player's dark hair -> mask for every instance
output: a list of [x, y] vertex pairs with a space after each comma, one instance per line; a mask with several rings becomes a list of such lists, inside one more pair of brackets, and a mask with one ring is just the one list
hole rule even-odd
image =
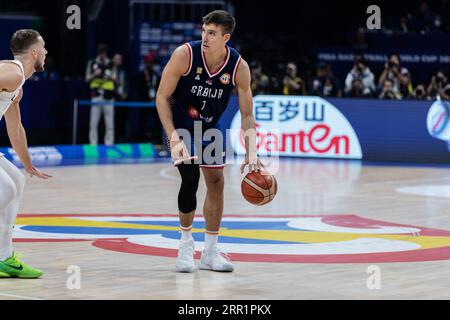
[[37, 31], [30, 29], [23, 29], [15, 32], [12, 37], [10, 43], [10, 49], [14, 56], [22, 54], [26, 52], [33, 44], [37, 43], [40, 35]]
[[203, 23], [207, 25], [210, 24], [214, 24], [222, 27], [223, 33], [225, 34], [229, 33], [230, 34], [234, 31], [235, 27], [236, 24], [235, 19], [231, 14], [226, 11], [222, 10], [215, 10], [203, 17]]

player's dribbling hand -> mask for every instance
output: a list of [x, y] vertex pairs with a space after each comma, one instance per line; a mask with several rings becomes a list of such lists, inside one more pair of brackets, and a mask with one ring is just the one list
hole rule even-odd
[[250, 162], [247, 156], [246, 155], [244, 162], [242, 163], [240, 169], [242, 174], [244, 172], [245, 166], [249, 165], [249, 172], [258, 172], [265, 168], [264, 164], [256, 157], [250, 164]]
[[182, 140], [171, 140], [170, 143], [171, 156], [174, 164], [176, 166], [186, 161], [198, 159], [197, 158], [196, 156], [190, 156], [189, 152], [185, 144]]
[[34, 175], [35, 176], [41, 179], [47, 179], [52, 178], [52, 176], [46, 173], [42, 172], [33, 166], [30, 167], [25, 169], [25, 171], [29, 174], [30, 174], [31, 179]]

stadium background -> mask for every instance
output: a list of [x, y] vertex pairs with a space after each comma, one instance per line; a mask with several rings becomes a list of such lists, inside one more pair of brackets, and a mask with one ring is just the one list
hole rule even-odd
[[[30, 146], [67, 145], [73, 142], [74, 99], [85, 100], [89, 98], [88, 84], [84, 80], [87, 61], [94, 58], [98, 44], [103, 43], [108, 45], [110, 57], [115, 53], [123, 54], [124, 69], [129, 77], [128, 101], [142, 101], [137, 92], [136, 76], [142, 68], [149, 46], [154, 59], [156, 73], [160, 72], [173, 47], [188, 39], [197, 39], [201, 18], [206, 12], [221, 8], [229, 10], [237, 17], [237, 28], [231, 42], [251, 65], [260, 64], [267, 75], [279, 84], [268, 93], [283, 95], [282, 80], [287, 64], [292, 61], [298, 65], [298, 75], [304, 80], [307, 94], [316, 96], [309, 89], [319, 66], [324, 63], [330, 67], [343, 93], [346, 75], [352, 69], [354, 54], [364, 54], [377, 83], [385, 63], [383, 59], [394, 53], [410, 57], [419, 56], [419, 61], [401, 62], [411, 72], [413, 88], [422, 82], [427, 87], [431, 78], [439, 69], [448, 74], [450, 64], [449, 1], [426, 1], [431, 16], [424, 26], [418, 22], [423, 1], [377, 2], [366, 1], [356, 2], [311, 1], [299, 3], [280, 2], [224, 1], [171, 1], [79, 0], [12, 1], [4, 0], [0, 10], [1, 41], [0, 54], [3, 59], [11, 58], [8, 47], [10, 36], [14, 30], [25, 27], [36, 28], [44, 35], [49, 52], [46, 72], [28, 81], [21, 108]], [[378, 100], [381, 88], [377, 88], [371, 99], [361, 100], [341, 94], [337, 99], [350, 98], [337, 103], [354, 114], [360, 112], [351, 126], [363, 128], [357, 134], [360, 140], [375, 142], [376, 148], [367, 150], [365, 141], [363, 147], [366, 160], [438, 162], [449, 161], [447, 144], [433, 137], [426, 131], [427, 113], [436, 97], [415, 101], [413, 96], [405, 96], [399, 101]], [[161, 143], [160, 128], [155, 109], [147, 110], [121, 108], [116, 111], [116, 143], [151, 143], [156, 146]], [[184, 36], [168, 44], [142, 41], [142, 31], [151, 26], [171, 30], [172, 34], [183, 31]], [[79, 145], [88, 143], [89, 107], [81, 107], [78, 112], [76, 141]], [[382, 30], [366, 29], [367, 7], [372, 4], [380, 5], [382, 16]], [[82, 30], [68, 30], [66, 26], [67, 7], [74, 4], [81, 8]], [[0, 146], [9, 146], [4, 122], [0, 126]], [[399, 23], [404, 16], [408, 18], [410, 30], [402, 32]], [[439, 28], [433, 27], [434, 19], [439, 14], [441, 21]], [[399, 150], [399, 154], [395, 154], [395, 148], [405, 146], [409, 153]], [[180, 22], [193, 29], [187, 34], [183, 25], [174, 26]], [[421, 58], [424, 54], [438, 59], [426, 61]], [[337, 95], [330, 95], [326, 99], [334, 99]], [[386, 139], [395, 143], [387, 143]]]

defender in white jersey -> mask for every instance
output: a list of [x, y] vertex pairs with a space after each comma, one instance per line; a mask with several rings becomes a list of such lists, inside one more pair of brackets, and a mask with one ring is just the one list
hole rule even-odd
[[[27, 147], [26, 134], [21, 122], [19, 103], [22, 97], [22, 86], [27, 79], [31, 77], [33, 73], [43, 71], [47, 52], [44, 40], [36, 30], [20, 30], [15, 32], [11, 40], [10, 47], [15, 59], [0, 61], [0, 121], [4, 115], [6, 121], [9, 140], [24, 166], [25, 170], [31, 177], [35, 176], [42, 179], [47, 179], [51, 176], [38, 170], [33, 165]], [[21, 278], [38, 278], [42, 275], [42, 271], [31, 267], [21, 262], [13, 250], [12, 239], [13, 230], [25, 183], [25, 178], [21, 171], [11, 163], [0, 152], [0, 278], [16, 277]]]

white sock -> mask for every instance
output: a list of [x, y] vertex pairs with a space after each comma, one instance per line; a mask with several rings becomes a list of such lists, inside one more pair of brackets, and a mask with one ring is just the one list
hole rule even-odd
[[206, 230], [205, 235], [205, 251], [209, 251], [214, 248], [217, 244], [218, 240], [219, 231], [210, 231]]
[[180, 226], [180, 228], [182, 236], [181, 235], [181, 240], [188, 240], [193, 239], [192, 234], [192, 225], [188, 227], [186, 227]]

